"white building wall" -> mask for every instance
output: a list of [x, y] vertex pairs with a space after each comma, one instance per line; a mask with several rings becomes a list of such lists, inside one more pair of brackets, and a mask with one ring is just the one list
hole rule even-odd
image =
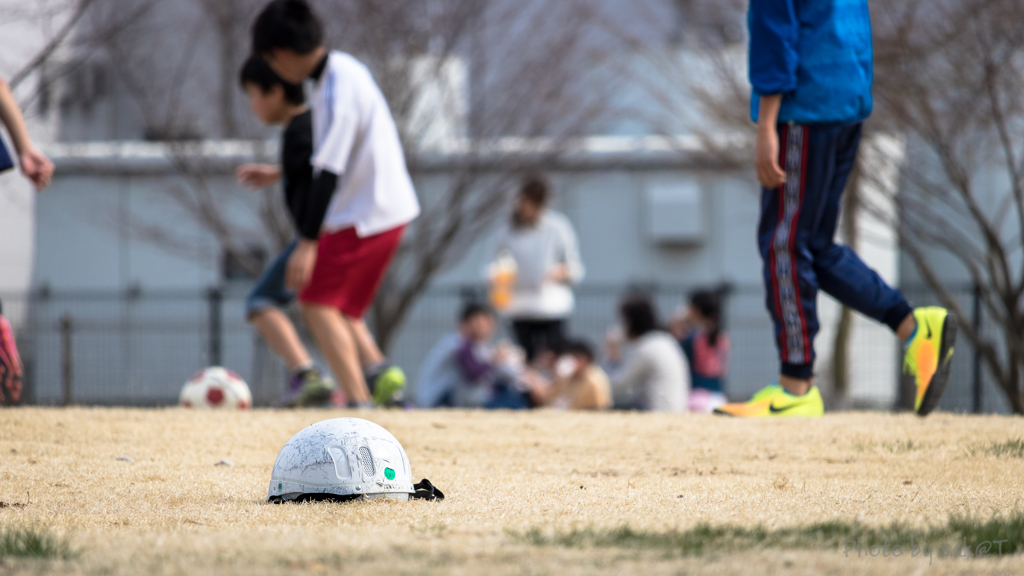
[[[672, 286], [658, 303], [663, 317], [684, 303], [686, 289], [728, 282], [739, 288], [729, 302], [729, 327], [734, 346], [729, 393], [740, 399], [776, 379], [778, 363], [761, 285], [761, 265], [756, 242], [760, 200], [751, 175], [718, 171], [675, 161], [601, 161], [599, 155], [582, 164], [568, 163], [549, 174], [555, 189], [554, 208], [566, 214], [576, 227], [587, 272], [584, 289], [589, 291], [572, 322], [573, 332], [597, 344], [616, 319], [615, 308], [622, 289], [629, 284]], [[196, 294], [221, 283], [220, 251], [215, 239], [169, 199], [168, 192], [183, 183], [158, 164], [157, 145], [64, 146], [57, 160], [63, 169], [48, 194], [39, 198], [37, 241], [39, 249], [35, 273], [36, 284], [60, 292], [87, 289], [121, 293], [137, 286], [145, 295], [172, 289]], [[492, 239], [484, 238], [459, 262], [435, 278], [434, 288], [448, 296], [428, 295], [415, 306], [393, 346], [394, 359], [413, 375], [437, 335], [453, 328], [458, 304], [457, 287], [483, 282], [483, 270], [494, 252]], [[704, 240], [682, 244], [658, 244], [649, 233], [648, 188], [698, 184]], [[894, 340], [885, 330], [858, 322], [853, 350], [854, 396], [889, 399], [895, 392]], [[236, 185], [225, 165], [244, 161], [245, 155], [227, 145], [218, 149], [220, 168], [209, 180], [236, 228], [259, 242], [255, 196]], [[232, 367], [248, 376], [259, 377], [254, 336], [244, 324], [238, 299], [224, 309], [225, 322], [234, 335]], [[140, 344], [121, 342], [116, 362], [134, 365], [137, 358], [149, 358], [135, 370], [135, 394], [170, 393], [180, 375], [154, 385], [149, 379], [161, 357], [132, 348]], [[205, 304], [199, 299], [185, 315], [199, 326], [184, 351], [167, 356], [184, 378], [205, 361]], [[94, 319], [112, 324], [160, 317], [173, 307], [146, 299], [149, 304], [110, 309]], [[864, 243], [862, 251], [869, 263], [890, 279], [895, 280], [895, 244]], [[439, 199], [450, 175], [437, 167], [415, 178], [425, 206]], [[821, 368], [829, 363], [836, 312], [823, 298], [823, 330], [817, 341]], [[161, 224], [170, 237], [158, 241], [137, 233], [148, 224]], [[872, 228], [869, 235], [884, 236], [884, 231]], [[233, 292], [242, 295], [246, 286], [236, 285]], [[55, 372], [49, 390], [56, 395]], [[45, 310], [55, 318], [61, 310]]]
[[[16, 169], [0, 174], [0, 294], [21, 292], [28, 288], [31, 276], [35, 194], [31, 186]], [[9, 79], [42, 47], [44, 41], [42, 30], [31, 23], [20, 19], [16, 22], [0, 22], [0, 78]], [[29, 111], [26, 115], [31, 137], [36, 141], [37, 146], [44, 146], [49, 139], [48, 126]], [[29, 95], [35, 83], [29, 78], [16, 93], [16, 98], [23, 99]], [[8, 136], [5, 132], [3, 138], [13, 158], [15, 153]]]
[[[864, 179], [861, 191], [863, 205], [858, 217], [858, 241], [855, 248], [865, 261], [891, 286], [900, 286], [899, 240], [890, 223], [883, 221], [877, 214], [895, 213], [894, 197], [899, 183], [899, 171], [905, 156], [905, 142], [901, 139], [881, 135], [864, 147], [864, 153], [879, 156], [869, 163], [878, 172], [875, 179]], [[854, 402], [891, 404], [895, 401], [898, 389], [899, 354], [881, 355], [868, 359], [854, 358], [850, 365], [851, 398]], [[866, 348], [877, 342], [897, 342], [889, 328], [857, 314], [851, 345], [854, 350]], [[874, 206], [876, 211], [869, 210], [863, 206]]]

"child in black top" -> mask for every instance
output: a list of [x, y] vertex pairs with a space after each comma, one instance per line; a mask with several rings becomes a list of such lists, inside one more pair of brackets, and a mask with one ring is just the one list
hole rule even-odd
[[[306, 106], [302, 87], [282, 81], [262, 58], [251, 56], [243, 67], [240, 80], [249, 97], [252, 110], [267, 125], [286, 125], [282, 140], [280, 165], [246, 164], [237, 170], [238, 183], [254, 189], [260, 189], [282, 182], [286, 206], [295, 225], [299, 226], [303, 220], [313, 175], [310, 159], [313, 150], [311, 114]], [[315, 368], [292, 323], [281, 309], [295, 299], [295, 294], [285, 287], [285, 268], [296, 245], [293, 241], [262, 274], [246, 301], [247, 317], [270, 347], [286, 364], [290, 372], [289, 385], [281, 401], [282, 405], [290, 407], [321, 405], [330, 399], [335, 385]]]

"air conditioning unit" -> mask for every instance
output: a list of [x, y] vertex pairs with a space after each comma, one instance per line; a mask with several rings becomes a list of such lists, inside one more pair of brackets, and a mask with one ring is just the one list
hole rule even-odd
[[707, 222], [704, 206], [704, 192], [700, 182], [694, 178], [675, 177], [671, 178], [651, 180], [645, 187], [645, 208], [648, 237], [656, 244], [689, 246], [700, 245], [705, 241]]

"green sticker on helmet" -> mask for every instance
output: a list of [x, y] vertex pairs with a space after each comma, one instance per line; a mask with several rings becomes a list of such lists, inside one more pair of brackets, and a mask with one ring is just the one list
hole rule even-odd
[[394, 470], [390, 468], [385, 468], [385, 475], [386, 479], [390, 481], [394, 480], [396, 475], [395, 470]]

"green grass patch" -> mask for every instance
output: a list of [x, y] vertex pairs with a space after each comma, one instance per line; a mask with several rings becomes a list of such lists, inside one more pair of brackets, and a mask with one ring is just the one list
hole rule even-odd
[[980, 520], [964, 514], [952, 514], [946, 527], [952, 535], [961, 539], [965, 538], [968, 543], [974, 542], [978, 543], [986, 541], [993, 542], [1001, 540], [1007, 540], [1002, 546], [1002, 551], [1011, 553], [1024, 552], [1024, 512], [1016, 511], [1007, 515], [995, 515], [987, 520]]
[[1013, 439], [1009, 439], [1003, 442], [993, 442], [986, 444], [977, 444], [969, 447], [967, 451], [969, 455], [984, 455], [996, 457], [1019, 458], [1024, 458], [1024, 439], [1018, 438]]
[[853, 445], [853, 449], [858, 452], [875, 452], [880, 449], [882, 452], [899, 455], [917, 451], [927, 450], [933, 448], [934, 446], [924, 442], [916, 441], [909, 439], [903, 440], [881, 442], [877, 444], [873, 443], [858, 442]]
[[908, 439], [899, 441], [882, 443], [882, 448], [892, 454], [903, 454], [915, 451], [927, 449], [929, 446], [922, 442], [915, 442], [912, 440]]
[[724, 553], [760, 549], [823, 549], [856, 552], [858, 547], [864, 547], [864, 554], [868, 554], [872, 545], [893, 547], [898, 546], [909, 555], [913, 546], [928, 546], [937, 557], [945, 545], [950, 555], [957, 546], [967, 546], [979, 555], [1013, 554], [1024, 550], [1024, 512], [1014, 512], [981, 520], [963, 515], [952, 515], [945, 524], [921, 529], [898, 523], [882, 526], [870, 526], [856, 521], [832, 520], [799, 526], [776, 528], [702, 524], [686, 530], [665, 532], [655, 532], [633, 529], [627, 525], [610, 529], [578, 528], [567, 531], [546, 531], [536, 528], [523, 532], [509, 532], [512, 537], [532, 545], [574, 548], [613, 548], [670, 552], [686, 556], [697, 556], [718, 552]]
[[0, 560], [7, 558], [69, 560], [77, 556], [77, 552], [72, 549], [68, 538], [58, 535], [46, 528], [36, 527], [9, 527], [0, 527]]

